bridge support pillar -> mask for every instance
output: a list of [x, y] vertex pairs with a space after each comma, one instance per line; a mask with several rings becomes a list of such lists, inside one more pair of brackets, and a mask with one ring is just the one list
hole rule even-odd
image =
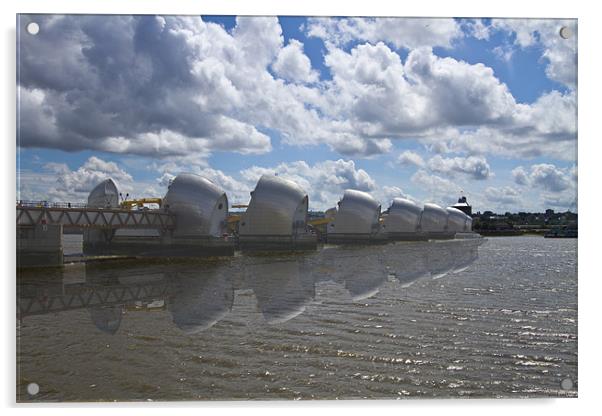
[[21, 227], [17, 226], [17, 267], [50, 266], [63, 266], [63, 225], [36, 225], [34, 226], [25, 226]]

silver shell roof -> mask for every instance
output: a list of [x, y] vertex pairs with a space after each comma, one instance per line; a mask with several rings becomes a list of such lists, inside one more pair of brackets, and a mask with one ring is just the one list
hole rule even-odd
[[421, 228], [422, 232], [427, 233], [441, 233], [446, 232], [448, 218], [448, 214], [446, 210], [438, 205], [431, 203], [425, 203], [424, 205], [423, 212], [421, 218]]
[[88, 197], [88, 201], [87, 205], [91, 207], [102, 208], [115, 208], [119, 206], [119, 193], [115, 182], [109, 178], [100, 183], [93, 188]]
[[466, 230], [467, 215], [463, 212], [455, 208], [451, 207], [447, 207], [446, 210], [448, 214], [448, 231], [454, 233], [461, 232], [465, 232]]
[[368, 193], [357, 190], [346, 190], [343, 197], [339, 203], [339, 207], [334, 220], [328, 227], [328, 233], [339, 234], [369, 234], [379, 231], [379, 220], [381, 205]]
[[387, 215], [384, 220], [384, 228], [387, 233], [414, 233], [418, 232], [420, 224], [420, 219], [424, 208], [410, 200], [401, 198], [395, 198], [392, 202]]
[[472, 217], [471, 217], [467, 215], [466, 228], [466, 232], [471, 232], [472, 230], [472, 225], [473, 221]]
[[308, 207], [308, 197], [306, 192], [294, 182], [274, 175], [263, 175], [259, 180], [254, 191], [251, 192], [251, 201], [239, 224], [239, 235], [277, 235], [286, 236], [305, 231]]
[[176, 229], [173, 235], [202, 235], [220, 237], [225, 230], [228, 211], [228, 200], [224, 191], [208, 179], [191, 173], [182, 173], [175, 178], [170, 185], [163, 201], [163, 206], [176, 215]]

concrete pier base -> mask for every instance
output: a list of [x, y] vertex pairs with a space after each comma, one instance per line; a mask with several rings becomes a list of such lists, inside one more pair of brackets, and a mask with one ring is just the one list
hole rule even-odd
[[382, 233], [374, 234], [354, 234], [350, 233], [340, 234], [331, 233], [327, 235], [326, 240], [328, 244], [352, 244], [356, 245], [361, 244], [361, 245], [378, 244], [384, 244], [389, 241], [387, 235]]
[[460, 233], [456, 233], [454, 237], [454, 239], [461, 240], [466, 239], [470, 240], [471, 239], [483, 239], [483, 236], [475, 232], [462, 232]]
[[390, 241], [427, 241], [428, 237], [424, 234], [420, 233], [409, 233], [397, 232], [395, 233], [387, 233], [387, 236]]
[[297, 251], [313, 251], [317, 249], [317, 236], [313, 234], [305, 234], [297, 236], [251, 235], [239, 236], [238, 244], [241, 251], [246, 252], [262, 252], [273, 251], [284, 252], [288, 251], [292, 252]]
[[63, 225], [35, 225], [37, 226], [17, 227], [17, 268], [45, 266], [50, 267], [63, 265]]
[[432, 232], [428, 233], [425, 233], [426, 237], [430, 240], [449, 240], [454, 239], [454, 238], [456, 234], [455, 233], [443, 232]]

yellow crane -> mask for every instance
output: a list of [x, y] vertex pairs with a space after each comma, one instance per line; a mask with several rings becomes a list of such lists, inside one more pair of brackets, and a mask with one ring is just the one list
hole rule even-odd
[[308, 224], [313, 226], [324, 225], [329, 223], [334, 219], [332, 218], [324, 217], [326, 218], [318, 218], [312, 219], [307, 221]]
[[121, 202], [121, 207], [127, 209], [139, 208], [143, 208], [145, 204], [157, 204], [160, 208], [162, 204], [162, 198], [140, 198], [138, 199], [126, 200]]

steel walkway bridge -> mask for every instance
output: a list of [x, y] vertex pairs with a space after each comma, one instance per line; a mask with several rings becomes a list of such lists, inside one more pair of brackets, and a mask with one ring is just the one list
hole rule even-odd
[[114, 208], [98, 208], [88, 207], [82, 204], [73, 204], [69, 203], [63, 204], [31, 203], [18, 202], [16, 208], [16, 225], [22, 227], [52, 225], [61, 225], [66, 228], [88, 228], [105, 229], [138, 228], [167, 230], [175, 228], [175, 216], [164, 210], [134, 210]]
[[104, 307], [129, 303], [162, 299], [168, 295], [169, 283], [164, 280], [154, 282], [146, 282], [142, 284], [132, 284], [128, 285], [120, 284], [112, 286], [96, 285], [91, 284], [71, 285], [67, 293], [55, 294], [38, 293], [33, 296], [17, 296], [17, 316], [21, 319], [34, 315], [40, 315], [78, 309], [100, 306]]

